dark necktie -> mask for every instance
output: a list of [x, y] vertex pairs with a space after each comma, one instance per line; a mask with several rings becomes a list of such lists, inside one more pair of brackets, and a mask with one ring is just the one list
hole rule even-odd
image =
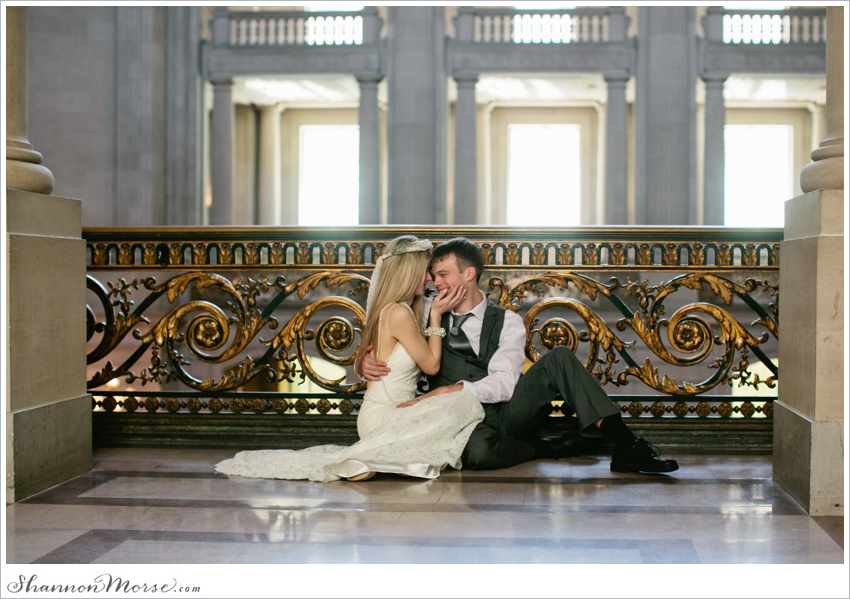
[[466, 353], [475, 355], [468, 338], [461, 328], [462, 325], [473, 313], [468, 313], [463, 315], [456, 315], [452, 314], [452, 326], [447, 334], [449, 346], [459, 353]]

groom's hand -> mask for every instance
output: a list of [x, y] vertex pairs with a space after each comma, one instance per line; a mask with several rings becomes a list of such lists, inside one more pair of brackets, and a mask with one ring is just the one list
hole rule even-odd
[[373, 359], [371, 355], [372, 347], [371, 345], [365, 348], [366, 355], [364, 357], [362, 365], [363, 377], [368, 381], [373, 382], [377, 382], [383, 377], [387, 375], [390, 371], [385, 362]]
[[408, 407], [434, 396], [446, 393], [461, 391], [463, 390], [463, 385], [459, 383], [452, 385], [439, 387], [429, 392], [403, 403], [397, 405], [397, 408], [403, 408]]

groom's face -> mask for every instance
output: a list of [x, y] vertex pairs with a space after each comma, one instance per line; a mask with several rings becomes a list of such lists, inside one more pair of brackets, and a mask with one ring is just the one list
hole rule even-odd
[[458, 286], [463, 287], [466, 283], [466, 278], [463, 271], [459, 267], [458, 261], [455, 255], [451, 254], [431, 264], [431, 277], [438, 292], [442, 294], [446, 291]]

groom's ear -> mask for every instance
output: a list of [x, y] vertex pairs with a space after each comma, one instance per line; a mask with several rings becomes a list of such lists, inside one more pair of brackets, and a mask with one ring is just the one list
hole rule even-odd
[[475, 280], [476, 272], [474, 267], [468, 267], [464, 273], [465, 280], [468, 282]]

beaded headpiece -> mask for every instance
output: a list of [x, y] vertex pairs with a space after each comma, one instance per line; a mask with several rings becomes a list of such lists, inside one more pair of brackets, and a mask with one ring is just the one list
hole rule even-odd
[[433, 245], [428, 239], [418, 239], [414, 241], [408, 240], [401, 240], [393, 249], [390, 253], [381, 255], [377, 261], [371, 279], [366, 308], [367, 316], [371, 308], [374, 292], [376, 288], [383, 262], [387, 258], [411, 252], [432, 251]]

